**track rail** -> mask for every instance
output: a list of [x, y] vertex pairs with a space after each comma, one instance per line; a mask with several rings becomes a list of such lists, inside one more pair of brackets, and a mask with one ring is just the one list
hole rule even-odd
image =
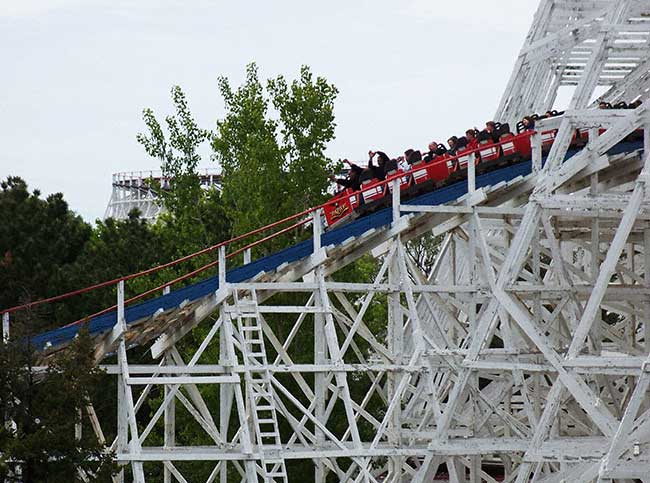
[[[256, 235], [276, 229], [273, 233], [226, 254], [224, 258], [229, 259], [312, 221], [312, 215], [335, 201], [331, 200], [321, 205], [310, 208], [268, 225], [159, 266], [54, 297], [7, 309], [2, 313], [12, 313], [39, 305], [59, 301], [85, 293], [151, 274], [193, 259], [201, 255], [209, 254]], [[190, 272], [126, 300], [125, 305], [131, 304], [124, 314], [128, 325], [161, 313], [187, 306], [218, 290], [219, 286], [218, 277], [213, 276], [156, 298], [133, 304], [164, 289], [196, 276], [219, 264], [219, 260], [215, 260]], [[225, 278], [229, 282], [241, 282], [252, 279], [262, 273], [268, 273], [288, 264], [296, 262], [313, 254], [313, 239], [308, 239], [281, 251], [228, 271]], [[88, 324], [91, 334], [97, 335], [109, 331], [115, 323], [115, 306], [110, 306], [97, 313], [34, 337], [32, 341], [38, 349], [55, 348], [72, 340], [82, 324]], [[388, 227], [392, 220], [392, 208], [388, 207], [366, 216], [341, 227], [335, 227], [323, 234], [323, 246], [336, 246], [369, 230]], [[437, 205], [453, 203], [468, 194], [467, 180], [461, 180], [451, 185], [417, 197], [408, 202], [419, 205]], [[531, 162], [525, 161], [518, 164], [476, 176], [476, 188], [482, 188], [530, 174]], [[406, 174], [400, 173], [361, 189], [357, 194], [380, 185], [386, 185]], [[616, 147], [620, 151], [638, 149], [641, 144], [637, 143], [632, 146]], [[471, 151], [467, 151], [456, 157], [467, 156]], [[570, 156], [575, 153], [571, 151], [566, 156]], [[281, 226], [292, 222], [288, 227]]]

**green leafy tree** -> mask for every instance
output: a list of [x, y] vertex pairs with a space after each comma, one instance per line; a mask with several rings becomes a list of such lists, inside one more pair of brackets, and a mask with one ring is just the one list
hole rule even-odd
[[406, 244], [407, 253], [411, 256], [415, 263], [426, 276], [429, 276], [434, 265], [440, 246], [442, 240], [440, 236], [435, 236], [431, 234], [427, 234], [417, 239], [410, 241]]
[[199, 128], [190, 111], [185, 94], [180, 86], [173, 86], [171, 90], [172, 101], [176, 111], [174, 115], [170, 115], [165, 117], [168, 134], [165, 133], [152, 110], [148, 108], [143, 111], [143, 119], [149, 131], [148, 135], [139, 133], [136, 138], [143, 146], [148, 154], [160, 160], [163, 177], [167, 179], [170, 190], [163, 186], [160, 192], [160, 196], [166, 209], [176, 217], [191, 216], [193, 209], [201, 197], [201, 189], [198, 181], [197, 168], [201, 160], [198, 150], [202, 143], [208, 139], [209, 131]]
[[[65, 268], [65, 272], [69, 281], [65, 288], [71, 290], [137, 272], [154, 267], [172, 259], [174, 250], [169, 244], [164, 243], [165, 237], [160, 231], [153, 229], [134, 209], [126, 220], [117, 220], [110, 218], [104, 221], [98, 221], [89, 239], [74, 264]], [[83, 316], [87, 316], [116, 303], [116, 289], [114, 286], [100, 289], [67, 301], [66, 302], [76, 320]], [[155, 287], [176, 276], [176, 270], [167, 270], [144, 277], [133, 279], [127, 282], [126, 287], [127, 296], [134, 295]]]
[[279, 115], [282, 138], [281, 150], [284, 157], [291, 198], [295, 202], [303, 201], [301, 205], [293, 206], [294, 210], [309, 208], [313, 204], [321, 202], [329, 184], [328, 176], [335, 167], [333, 163], [325, 154], [326, 144], [333, 139], [335, 130], [334, 113], [334, 104], [338, 91], [335, 86], [322, 77], [314, 78], [308, 66], [301, 66], [300, 78], [288, 84], [283, 75], [268, 81], [268, 89], [272, 102]]
[[[0, 184], [0, 238], [0, 284], [3, 288], [0, 292], [0, 307], [7, 308], [26, 302], [44, 298], [59, 294], [72, 282], [69, 278], [68, 269], [75, 264], [85, 245], [92, 235], [92, 228], [77, 215], [69, 209], [61, 193], [52, 194], [45, 199], [41, 198], [38, 189], [30, 193], [26, 182], [20, 178], [10, 176]], [[50, 306], [48, 311], [38, 313], [43, 317], [32, 319], [33, 332], [46, 330], [58, 325], [57, 319], [69, 317], [71, 313], [69, 309], [60, 305]]]
[[277, 122], [269, 118], [268, 103], [255, 64], [250, 64], [247, 68], [246, 82], [234, 91], [227, 78], [221, 77], [218, 82], [220, 91], [226, 107], [226, 115], [224, 119], [217, 122], [217, 129], [212, 144], [216, 158], [222, 167], [224, 201], [233, 224], [232, 230], [234, 235], [245, 233], [284, 216], [289, 212], [288, 183], [283, 170], [284, 159], [276, 138]]
[[175, 86], [170, 90], [175, 113], [165, 117], [166, 131], [161, 125], [152, 110], [147, 108], [143, 112], [143, 119], [148, 129], [148, 134], [138, 133], [137, 139], [143, 146], [148, 154], [160, 161], [164, 180], [162, 184], [154, 187], [160, 195], [161, 201], [167, 212], [161, 216], [160, 223], [166, 225], [170, 230], [158, 230], [174, 235], [170, 241], [175, 248], [175, 255], [183, 255], [221, 240], [227, 235], [229, 224], [222, 206], [219, 193], [213, 189], [209, 191], [202, 189], [197, 169], [201, 161], [200, 146], [210, 138], [210, 132], [199, 127], [189, 108], [186, 97], [181, 87]]
[[217, 129], [212, 142], [215, 157], [223, 169], [223, 194], [226, 208], [233, 222], [233, 234], [238, 235], [255, 229], [319, 203], [325, 199], [328, 173], [334, 166], [324, 153], [325, 147], [334, 136], [334, 125], [333, 103], [338, 91], [322, 77], [314, 79], [308, 67], [302, 67], [300, 79], [290, 84], [281, 76], [268, 82], [267, 90], [261, 83], [256, 64], [247, 65], [245, 82], [237, 89], [232, 88], [227, 78], [219, 78], [219, 88], [226, 107], [226, 117], [217, 122]]
[[75, 433], [75, 426], [82, 421], [82, 416], [89, 401], [102, 399], [104, 375], [94, 362], [92, 342], [86, 331], [82, 331], [69, 348], [52, 362], [43, 374], [35, 370], [36, 355], [23, 336], [25, 327], [18, 326], [16, 336], [6, 344], [0, 344], [0, 411], [6, 423], [0, 427], [0, 480], [26, 483], [67, 483], [73, 481], [82, 481], [82, 475], [96, 482], [109, 482], [116, 469], [112, 454], [108, 452], [91, 431], [83, 431], [80, 435]]

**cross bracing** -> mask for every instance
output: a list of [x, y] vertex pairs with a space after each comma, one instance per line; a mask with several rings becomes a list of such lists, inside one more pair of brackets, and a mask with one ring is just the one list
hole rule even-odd
[[575, 88], [570, 108], [586, 108], [593, 99], [596, 87], [601, 87], [603, 99], [611, 102], [630, 101], [637, 96], [646, 94], [649, 86], [648, 79], [650, 28], [650, 6], [647, 1], [610, 0], [596, 1], [563, 1], [543, 0], [540, 5], [519, 55], [495, 117], [502, 120], [517, 121], [523, 116], [533, 112], [544, 112], [553, 108], [560, 88], [565, 86]]
[[[92, 322], [98, 358], [116, 352], [118, 363], [106, 368], [118, 378], [118, 436], [112, 445], [125, 469], [119, 480], [148, 481], [144, 468], [150, 463], [164, 467], [165, 482], [185, 482], [184, 461], [206, 461], [212, 466], [208, 481], [287, 481], [294, 461], [310, 461], [316, 481], [568, 482], [650, 481], [650, 319], [650, 193], [648, 189], [649, 117], [644, 104], [633, 110], [603, 111], [590, 107], [597, 84], [603, 84], [622, 32], [642, 31], [649, 2], [542, 1], [506, 95], [505, 112], [518, 116], [550, 101], [566, 78], [540, 86], [534, 64], [565, 66], [556, 51], [585, 52], [587, 63], [578, 72], [571, 106], [562, 116], [537, 122], [536, 130], [559, 129], [552, 150], [542, 158], [539, 135], [533, 135], [533, 161], [477, 176], [470, 165], [467, 180], [404, 203], [394, 188], [392, 207], [337, 229], [322, 232], [319, 211], [313, 212], [312, 238], [301, 245], [231, 270], [226, 259], [227, 246], [219, 251], [219, 275], [195, 287], [181, 289], [135, 307], [124, 306], [123, 288], [119, 289], [118, 313]], [[646, 96], [648, 46], [635, 48], [635, 65], [609, 84], [611, 100]], [[440, 237], [432, 267], [423, 270], [408, 244], [425, 236]], [[378, 270], [353, 283], [345, 279], [345, 268], [368, 254], [377, 260]], [[38, 337], [45, 358], [65, 345], [75, 333], [69, 330]], [[206, 435], [201, 446], [186, 446], [177, 423], [181, 414]], [[590, 130], [589, 145], [569, 152], [571, 135], [577, 129]], [[147, 346], [155, 365], [130, 360], [130, 346]], [[199, 347], [189, 354], [177, 347], [189, 333], [199, 338]], [[153, 442], [152, 432], [159, 424], [164, 426], [164, 444]], [[370, 310], [385, 314], [382, 326], [371, 323]], [[93, 429], [102, 439], [101, 424], [87, 409]], [[208, 400], [206, 387], [219, 395]]]
[[[119, 220], [127, 219], [132, 210], [138, 209], [142, 218], [149, 221], [155, 221], [164, 210], [159, 191], [168, 189], [173, 180], [163, 175], [162, 171], [137, 171], [114, 173], [112, 177], [112, 189], [110, 198], [103, 219], [113, 218]], [[215, 170], [203, 169], [198, 175], [201, 186], [205, 189], [221, 189], [221, 176]]]

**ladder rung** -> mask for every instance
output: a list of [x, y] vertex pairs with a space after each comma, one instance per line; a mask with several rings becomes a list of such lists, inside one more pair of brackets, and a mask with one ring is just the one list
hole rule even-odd
[[238, 304], [241, 305], [257, 305], [257, 302], [253, 300], [245, 298], [241, 299], [238, 299]]
[[262, 394], [262, 393], [271, 395], [270, 390], [270, 389], [267, 384], [251, 384], [251, 391], [257, 394]]
[[276, 432], [260, 432], [260, 437], [265, 438], [275, 438], [279, 437], [278, 433]]
[[268, 405], [257, 405], [257, 410], [258, 412], [265, 411], [272, 411], [275, 409], [274, 406]]
[[258, 419], [258, 422], [260, 425], [271, 424], [275, 425], [276, 423], [274, 419]]
[[262, 392], [266, 393], [270, 393], [270, 389], [268, 386], [268, 381], [264, 382], [265, 381], [253, 381], [252, 383], [253, 385], [252, 390], [255, 392], [261, 393]]
[[[279, 451], [283, 449], [282, 446], [281, 442], [279, 443], [272, 443], [264, 444], [262, 450], [265, 451], [273, 452], [273, 454], [277, 454]], [[282, 460], [279, 459], [278, 460], [276, 456], [275, 459], [265, 458], [264, 462], [265, 461], [267, 461], [276, 462], [273, 464], [280, 464]]]
[[262, 373], [256, 373], [258, 374], [257, 378], [252, 375], [250, 380], [254, 383], [268, 383], [270, 379], [269, 378], [264, 372], [260, 372]]
[[264, 458], [263, 461], [265, 465], [284, 465], [284, 460], [279, 458]]
[[251, 377], [250, 381], [255, 384], [257, 385], [264, 384], [268, 384], [269, 382], [269, 378], [264, 376], [262, 376], [257, 378]]
[[281, 469], [282, 470], [270, 471], [266, 471], [267, 478], [268, 477], [285, 477], [286, 475], [286, 473]]

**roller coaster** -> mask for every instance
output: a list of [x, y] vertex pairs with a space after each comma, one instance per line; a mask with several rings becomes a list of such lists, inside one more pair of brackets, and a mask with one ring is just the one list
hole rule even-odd
[[[561, 89], [571, 88], [571, 99], [563, 114], [536, 121], [535, 130], [511, 135], [491, 147], [501, 153], [491, 161], [485, 145], [438, 162], [420, 164], [342, 193], [320, 206], [162, 266], [48, 300], [57, 301], [105, 286], [117, 286], [116, 306], [86, 318], [99, 361], [112, 354], [118, 362], [104, 365], [117, 379], [117, 439], [108, 445], [124, 467], [116, 481], [148, 481], [145, 464], [162, 466], [165, 483], [184, 482], [183, 461], [207, 461], [211, 469], [206, 481], [288, 482], [295, 461], [311, 461], [314, 481], [377, 482], [611, 482], [650, 481], [650, 157], [650, 114], [646, 107], [650, 89], [650, 1], [543, 0], [538, 9], [494, 118], [513, 125], [526, 114], [551, 110]], [[124, 283], [211, 252], [217, 260], [153, 290], [125, 300]], [[34, 337], [44, 363], [76, 337], [78, 323]], [[251, 249], [299, 227], [311, 230], [311, 238], [272, 254], [253, 260]], [[179, 436], [176, 412], [183, 411], [204, 431], [210, 444], [188, 447]], [[424, 268], [409, 251], [408, 243], [426, 236], [441, 237], [432, 268]], [[346, 281], [344, 268], [367, 255], [377, 258], [379, 269], [363, 282]], [[194, 354], [181, 354], [176, 345], [191, 333], [201, 340]], [[613, 105], [622, 100], [643, 100], [635, 109], [598, 109], [598, 98]], [[129, 359], [134, 346], [145, 347], [156, 363], [142, 364]], [[367, 323], [369, 310], [379, 307], [387, 314], [382, 328]], [[218, 274], [179, 288], [173, 287], [210, 269]], [[289, 306], [279, 294], [301, 294], [306, 302]], [[90, 409], [86, 418], [100, 438], [102, 424]], [[218, 404], [205, 400], [204, 386], [217, 388]], [[164, 444], [152, 442], [152, 429], [164, 425]], [[4, 310], [3, 331], [9, 331], [12, 314], [22, 308]], [[335, 411], [346, 420], [343, 429], [332, 416]], [[245, 262], [237, 267], [229, 260], [241, 256]], [[147, 401], [150, 413], [140, 410]]]

